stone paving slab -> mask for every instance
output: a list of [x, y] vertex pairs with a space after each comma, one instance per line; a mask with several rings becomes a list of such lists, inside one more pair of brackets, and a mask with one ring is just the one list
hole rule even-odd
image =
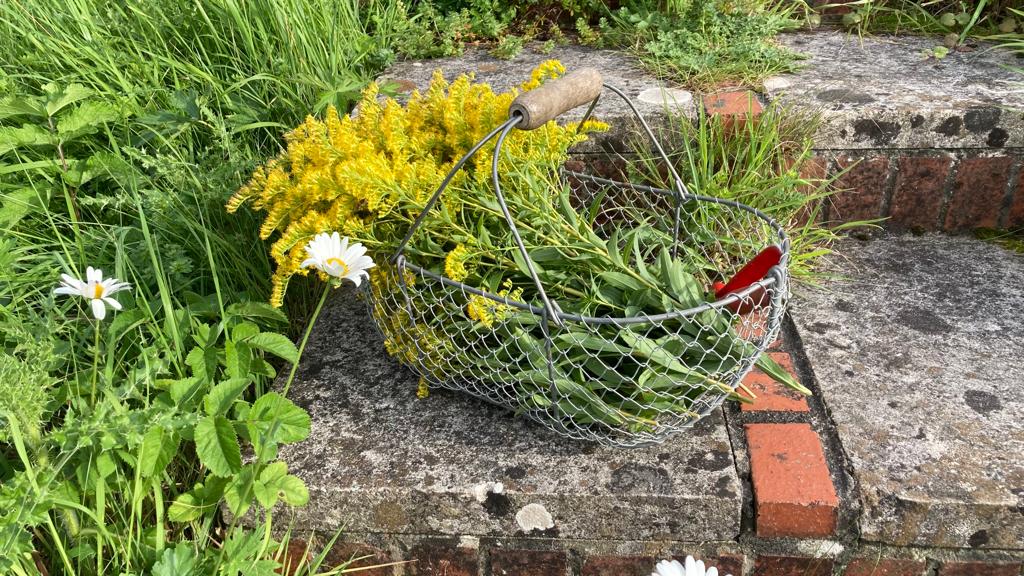
[[951, 51], [943, 60], [925, 59], [921, 53], [941, 43], [941, 39], [911, 36], [885, 36], [861, 37], [837, 31], [780, 35], [782, 44], [806, 55], [802, 68], [795, 73], [775, 77], [765, 81], [766, 95], [798, 110], [821, 112], [822, 124], [815, 136], [816, 148], [823, 149], [905, 148], [1003, 148], [1024, 146], [1024, 76], [1007, 68], [1024, 68], [1024, 64], [1009, 52], [984, 43], [970, 52]]
[[829, 283], [825, 290], [805, 291], [793, 300], [791, 311], [825, 403], [834, 421], [862, 500], [860, 527], [862, 539], [886, 544], [1024, 550], [1024, 401], [1021, 394], [1024, 363], [1024, 256], [970, 238], [930, 236], [885, 237], [867, 242], [849, 241], [836, 249], [845, 258], [833, 260], [835, 271], [846, 279]]
[[[423, 401], [416, 398], [417, 378], [387, 356], [361, 299], [348, 287], [334, 294], [313, 332], [289, 397], [311, 413], [312, 429], [309, 439], [281, 451], [291, 470], [305, 480], [310, 489], [309, 506], [289, 512], [302, 529], [344, 530], [357, 533], [425, 534], [473, 536], [524, 534], [515, 516], [525, 505], [538, 504], [551, 515], [554, 525], [544, 536], [617, 540], [716, 541], [736, 539], [740, 531], [741, 491], [726, 427], [720, 409], [681, 436], [659, 446], [632, 450], [611, 449], [563, 438], [534, 423], [465, 395], [436, 391]], [[481, 487], [490, 482], [503, 483], [504, 495], [480, 493]]]

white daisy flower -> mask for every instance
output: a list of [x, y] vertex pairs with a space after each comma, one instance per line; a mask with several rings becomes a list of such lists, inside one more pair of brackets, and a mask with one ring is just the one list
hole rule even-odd
[[312, 267], [332, 277], [352, 281], [356, 286], [360, 285], [362, 278], [369, 278], [367, 270], [375, 266], [372, 259], [365, 255], [366, 249], [361, 243], [355, 243], [350, 246], [348, 237], [341, 238], [336, 231], [330, 234], [324, 233], [319, 234], [306, 245], [305, 249], [309, 257], [300, 265], [304, 268]]
[[717, 567], [709, 567], [705, 570], [705, 565], [703, 561], [696, 560], [691, 556], [687, 556], [683, 565], [678, 560], [661, 560], [655, 567], [655, 571], [650, 576], [719, 576]]
[[73, 295], [78, 295], [90, 301], [91, 306], [94, 317], [98, 320], [104, 319], [107, 305], [116, 310], [122, 310], [122, 305], [110, 296], [118, 292], [130, 289], [130, 285], [115, 278], [103, 279], [101, 270], [88, 267], [86, 271], [86, 280], [82, 281], [66, 274], [61, 274], [61, 285], [54, 290], [54, 294]]

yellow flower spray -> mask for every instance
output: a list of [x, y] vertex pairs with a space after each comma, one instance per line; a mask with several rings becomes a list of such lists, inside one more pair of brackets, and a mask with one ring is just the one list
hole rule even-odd
[[[291, 276], [309, 273], [300, 268], [305, 243], [319, 232], [336, 231], [366, 245], [375, 259], [382, 261], [390, 256], [401, 236], [460, 156], [496, 126], [507, 119], [508, 108], [518, 91], [497, 94], [486, 84], [474, 84], [471, 78], [463, 75], [449, 84], [438, 71], [425, 93], [414, 92], [405, 107], [390, 99], [380, 102], [377, 84], [371, 84], [364, 92], [356, 116], [342, 116], [331, 106], [322, 119], [311, 117], [285, 136], [286, 151], [255, 171], [250, 181], [229, 200], [226, 208], [232, 213], [247, 203], [266, 214], [260, 233], [264, 239], [277, 235], [270, 249], [276, 264], [271, 303], [280, 307]], [[536, 160], [563, 162], [570, 146], [585, 139], [584, 130], [575, 125], [559, 126], [554, 123], [534, 131], [513, 131], [505, 145], [509, 162]], [[468, 177], [481, 184], [488, 182], [492, 149], [483, 149], [474, 157], [471, 167], [454, 178], [451, 189], [465, 184]], [[522, 87], [526, 91], [565, 72], [563, 65], [551, 59], [541, 64]], [[462, 208], [455, 193], [444, 197], [444, 208], [455, 213]], [[472, 263], [453, 259], [453, 271], [461, 273], [472, 269]], [[603, 125], [591, 121], [586, 130], [603, 129]]]

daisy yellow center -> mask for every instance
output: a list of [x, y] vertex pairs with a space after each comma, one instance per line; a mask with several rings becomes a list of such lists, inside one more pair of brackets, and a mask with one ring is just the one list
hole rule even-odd
[[93, 299], [98, 299], [102, 297], [104, 290], [103, 284], [96, 283], [98, 284], [94, 284], [93, 291]]
[[345, 262], [340, 259], [335, 257], [331, 257], [326, 260], [326, 265], [337, 265], [342, 268], [342, 272], [341, 277], [349, 274], [350, 270], [349, 266]]

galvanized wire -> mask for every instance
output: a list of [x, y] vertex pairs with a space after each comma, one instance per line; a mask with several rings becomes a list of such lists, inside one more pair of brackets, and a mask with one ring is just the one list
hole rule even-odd
[[[566, 170], [560, 172], [581, 211], [599, 199], [595, 230], [606, 238], [618, 227], [635, 223], [638, 215], [651, 224], [651, 236], [661, 239], [643, 257], [654, 259], [656, 247], [669, 248], [683, 261], [693, 263], [697, 278], [726, 280], [768, 245], [779, 245], [783, 259], [764, 279], [719, 300], [683, 310], [620, 317], [583, 315], [572, 311], [579, 307], [553, 301], [536, 270], [501, 191], [498, 163], [503, 141], [519, 120], [516, 116], [494, 130], [462, 158], [434, 194], [368, 292], [369, 309], [391, 352], [433, 386], [464, 392], [515, 411], [569, 437], [627, 448], [659, 442], [689, 427], [722, 404], [777, 335], [788, 296], [786, 267], [789, 243], [782, 228], [764, 213], [738, 202], [691, 194], [673, 169], [654, 134], [630, 104], [672, 174], [675, 190], [631, 184]], [[495, 196], [537, 291], [538, 303], [523, 302], [446, 278], [405, 259], [404, 248], [455, 174], [474, 153], [496, 137], [492, 174]], [[466, 311], [473, 301], [489, 310], [490, 322], [472, 320]], [[622, 91], [605, 86], [628, 101]]]

